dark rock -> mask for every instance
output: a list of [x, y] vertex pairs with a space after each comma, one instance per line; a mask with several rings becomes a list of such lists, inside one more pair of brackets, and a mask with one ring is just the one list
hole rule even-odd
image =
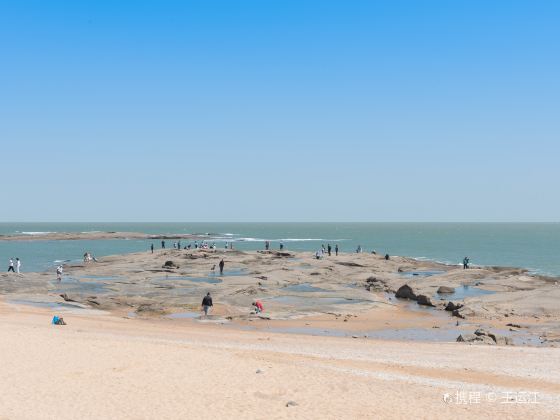
[[70, 302], [77, 302], [74, 300], [69, 298], [67, 294], [65, 293], [61, 294], [58, 296], [62, 297], [65, 301]]
[[475, 330], [474, 334], [478, 336], [487, 335], [488, 335], [488, 332], [485, 330], [481, 328], [477, 328], [479, 329]]
[[297, 402], [293, 401], [289, 401], [286, 403], [286, 407], [295, 406], [299, 405], [298, 404]]
[[419, 305], [428, 306], [434, 307], [435, 306], [431, 301], [429, 297], [425, 295], [418, 295], [417, 298], [417, 302]]
[[362, 265], [357, 263], [351, 262], [337, 262], [337, 264], [345, 266], [354, 267], [365, 267]]
[[445, 286], [441, 286], [437, 289], [437, 293], [440, 294], [451, 294], [455, 292], [455, 290], [453, 287]]
[[511, 323], [507, 323], [509, 324], [506, 324], [506, 326], [517, 328], [522, 328], [522, 326], [518, 324]]
[[447, 311], [452, 311], [457, 310], [463, 307], [463, 304], [459, 303], [455, 303], [451, 301], [450, 301], [446, 304], [445, 309]]
[[459, 309], [456, 309], [452, 311], [452, 315], [459, 318], [464, 319], [467, 317], [461, 313]]
[[292, 257], [293, 255], [291, 253], [287, 252], [276, 251], [274, 254], [275, 256], [280, 257]]
[[395, 294], [396, 298], [402, 298], [406, 299], [417, 300], [417, 297], [413, 290], [409, 285], [405, 284], [399, 288]]
[[166, 261], [162, 267], [163, 268], [178, 268], [180, 267], [173, 262], [174, 261], [169, 260], [167, 261]]

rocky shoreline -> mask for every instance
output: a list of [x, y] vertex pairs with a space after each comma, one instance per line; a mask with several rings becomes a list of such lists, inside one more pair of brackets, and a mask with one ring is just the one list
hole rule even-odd
[[[6, 301], [87, 310], [102, 310], [128, 317], [158, 319], [168, 322], [216, 322], [244, 328], [269, 328], [302, 333], [325, 334], [342, 332], [351, 337], [369, 337], [388, 331], [398, 340], [402, 331], [417, 331], [427, 341], [462, 337], [461, 341], [490, 344], [491, 336], [473, 333], [481, 328], [504, 337], [493, 341], [500, 344], [517, 344], [557, 346], [560, 342], [560, 288], [556, 278], [531, 275], [524, 269], [489, 267], [464, 270], [459, 267], [395, 256], [387, 260], [381, 256], [372, 254], [342, 254], [318, 259], [310, 252], [214, 250], [172, 250], [101, 257], [97, 262], [66, 265], [62, 282], [57, 282], [54, 273], [28, 273], [22, 276], [3, 274], [0, 291]], [[200, 298], [211, 291], [216, 305], [210, 319], [199, 319]], [[251, 304], [257, 298], [265, 304], [265, 314], [254, 315]], [[224, 276], [217, 273], [217, 264], [223, 258], [225, 262]]]

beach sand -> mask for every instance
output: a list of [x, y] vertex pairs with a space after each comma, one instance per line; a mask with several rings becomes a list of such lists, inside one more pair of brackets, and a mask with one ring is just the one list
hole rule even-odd
[[[302, 336], [236, 330], [217, 324], [164, 322], [160, 320], [140, 320], [104, 315], [65, 315], [67, 326], [49, 325], [51, 311], [27, 306], [0, 304], [0, 358], [2, 362], [0, 388], [0, 419], [150, 418], [168, 419], [183, 418], [428, 418], [441, 417], [466, 418], [556, 418], [560, 409], [560, 350], [553, 348], [467, 346], [456, 343], [408, 343], [347, 338]], [[466, 404], [456, 402], [457, 395], [466, 398]], [[444, 402], [444, 394], [449, 394], [450, 402]]]

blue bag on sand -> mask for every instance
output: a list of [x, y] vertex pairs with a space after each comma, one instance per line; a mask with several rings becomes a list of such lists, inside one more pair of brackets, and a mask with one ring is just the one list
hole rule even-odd
[[59, 320], [59, 317], [55, 315], [52, 320], [52, 324], [54, 325], [58, 325], [57, 324]]

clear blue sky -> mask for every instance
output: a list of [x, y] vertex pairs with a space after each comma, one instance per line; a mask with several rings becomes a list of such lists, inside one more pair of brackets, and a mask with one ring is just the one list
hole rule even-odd
[[2, 196], [0, 214], [1, 221], [523, 221], [558, 221], [560, 217], [560, 1], [323, 1], [67, 1], [1, 1], [0, 8], [0, 124]]

